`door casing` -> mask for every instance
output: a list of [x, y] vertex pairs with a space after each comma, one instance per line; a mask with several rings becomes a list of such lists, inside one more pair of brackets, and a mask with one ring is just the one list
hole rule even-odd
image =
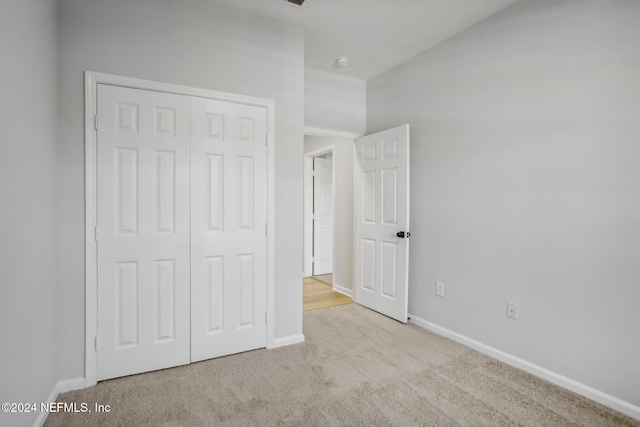
[[[328, 145], [317, 150], [304, 154], [304, 230], [304, 269], [303, 277], [311, 277], [313, 274], [313, 218], [313, 158], [317, 156], [333, 153], [334, 149], [333, 143]], [[334, 174], [334, 200], [333, 213], [335, 219], [335, 171]], [[332, 245], [335, 239], [335, 226], [332, 235]], [[335, 263], [335, 256], [331, 262]]]
[[96, 148], [97, 138], [96, 122], [97, 106], [97, 87], [100, 83], [131, 88], [192, 96], [196, 96], [267, 108], [267, 139], [268, 143], [267, 156], [268, 177], [267, 232], [268, 236], [267, 243], [267, 348], [275, 347], [274, 341], [275, 257], [274, 237], [275, 225], [275, 158], [275, 101], [266, 99], [146, 80], [90, 71], [85, 71], [85, 250], [85, 387], [94, 386], [97, 382], [97, 264], [97, 243], [96, 236], [97, 214], [97, 195], [96, 178], [97, 152]]
[[[331, 152], [335, 152], [335, 144], [328, 141], [326, 145], [318, 149], [304, 154], [304, 238], [303, 261], [303, 277], [309, 277], [313, 275], [312, 264], [312, 223], [311, 219], [312, 205], [312, 180], [311, 176], [312, 172], [313, 157], [323, 155]], [[304, 136], [316, 136], [331, 139], [341, 139], [353, 141], [364, 134], [309, 127], [304, 127]], [[332, 239], [335, 245], [335, 193], [336, 189], [335, 176], [335, 162], [334, 165], [334, 188], [333, 186], [334, 200], [333, 212], [334, 218], [334, 227]], [[340, 262], [335, 258], [335, 248], [334, 246], [333, 265], [335, 270], [336, 262]], [[341, 289], [333, 289], [343, 293]]]

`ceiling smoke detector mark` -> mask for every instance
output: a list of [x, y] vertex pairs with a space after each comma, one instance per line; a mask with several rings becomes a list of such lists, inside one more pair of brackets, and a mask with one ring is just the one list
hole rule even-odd
[[294, 5], [302, 6], [305, 0], [283, 0], [289, 3], [296, 4]]
[[343, 56], [336, 59], [335, 63], [338, 68], [342, 68], [347, 66], [349, 62], [349, 58]]

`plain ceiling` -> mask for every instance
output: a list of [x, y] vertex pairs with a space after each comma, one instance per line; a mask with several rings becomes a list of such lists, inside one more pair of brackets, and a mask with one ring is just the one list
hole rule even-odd
[[[305, 33], [305, 67], [322, 70], [360, 79], [367, 80], [461, 32], [512, 4], [518, 0], [306, 0], [303, 6], [297, 6], [282, 0], [211, 0], [212, 2], [279, 21], [302, 26]], [[348, 66], [339, 69], [336, 64], [336, 59], [344, 55], [350, 59]]]

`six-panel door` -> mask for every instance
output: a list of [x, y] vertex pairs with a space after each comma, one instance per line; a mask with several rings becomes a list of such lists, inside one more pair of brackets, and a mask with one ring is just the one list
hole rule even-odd
[[97, 375], [98, 380], [190, 363], [189, 317], [190, 313], [189, 289], [190, 283], [189, 247], [190, 243], [189, 173], [190, 147], [189, 97], [104, 85], [98, 86], [98, 115], [100, 122], [97, 139], [98, 255], [98, 337], [99, 341]]
[[267, 238], [266, 234], [267, 214], [267, 183], [266, 108], [236, 104], [194, 97], [191, 104], [192, 118], [192, 267], [191, 318], [192, 362], [266, 346], [266, 322]]
[[409, 129], [408, 124], [362, 137], [356, 140], [356, 156], [354, 174], [355, 219], [354, 250], [355, 302], [379, 312], [402, 322], [407, 322], [408, 292], [408, 238], [399, 237], [398, 232], [409, 232]]
[[100, 84], [98, 90], [97, 180], [98, 268], [98, 380], [165, 368], [266, 346], [267, 216], [267, 183], [266, 108]]

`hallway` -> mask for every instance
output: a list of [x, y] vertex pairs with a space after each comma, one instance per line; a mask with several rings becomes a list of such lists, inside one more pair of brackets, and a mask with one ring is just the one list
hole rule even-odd
[[334, 291], [330, 285], [321, 282], [311, 277], [307, 278], [303, 278], [303, 312], [353, 303], [352, 298], [344, 294]]

